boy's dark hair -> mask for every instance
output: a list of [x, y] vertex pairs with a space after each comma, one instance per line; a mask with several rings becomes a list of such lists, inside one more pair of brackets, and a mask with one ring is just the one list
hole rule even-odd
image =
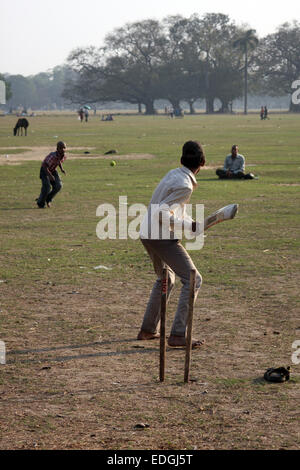
[[65, 149], [66, 147], [65, 143], [63, 141], [59, 141], [58, 143], [57, 141], [57, 149], [61, 148], [59, 149]]
[[181, 163], [183, 165], [191, 170], [193, 170], [199, 168], [200, 166], [204, 166], [205, 162], [205, 155], [202, 147], [200, 143], [196, 141], [187, 141], [183, 146], [182, 150]]

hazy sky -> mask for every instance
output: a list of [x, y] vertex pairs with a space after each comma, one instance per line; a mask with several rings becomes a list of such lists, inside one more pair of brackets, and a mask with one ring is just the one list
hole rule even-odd
[[193, 0], [52, 0], [0, 0], [0, 73], [20, 74], [25, 75], [35, 74], [64, 63], [71, 50], [77, 47], [91, 45], [98, 46], [102, 45], [104, 36], [115, 28], [122, 26], [126, 23], [149, 18], [161, 19], [169, 15], [180, 14], [187, 17], [194, 13], [203, 14], [209, 12], [222, 13], [227, 14], [238, 24], [246, 23], [256, 30], [260, 37], [275, 31], [277, 27], [285, 21], [300, 20], [300, 0], [286, 0], [279, 2], [272, 0]]

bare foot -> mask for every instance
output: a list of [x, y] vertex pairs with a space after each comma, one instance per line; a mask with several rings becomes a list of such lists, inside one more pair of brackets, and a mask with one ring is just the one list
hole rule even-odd
[[47, 202], [47, 207], [50, 208], [51, 208], [51, 202]]
[[[183, 336], [179, 336], [171, 335], [168, 340], [168, 345], [172, 347], [185, 347], [186, 345], [186, 338]], [[192, 339], [192, 349], [195, 349], [201, 347], [205, 342], [205, 340], [200, 340]]]
[[137, 337], [138, 340], [150, 340], [159, 338], [161, 336], [157, 333], [151, 333], [141, 330], [140, 331]]

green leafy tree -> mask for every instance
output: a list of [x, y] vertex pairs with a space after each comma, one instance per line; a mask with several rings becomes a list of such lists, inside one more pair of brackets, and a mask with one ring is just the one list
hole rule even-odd
[[189, 47], [193, 49], [193, 56], [198, 58], [199, 70], [204, 70], [200, 73], [205, 77], [200, 82], [204, 81], [204, 93], [206, 104], [206, 113], [210, 113], [214, 112], [214, 101], [217, 97], [222, 101], [222, 110], [227, 110], [229, 102], [235, 98], [239, 97], [241, 93], [239, 83], [241, 79], [240, 73], [241, 63], [241, 55], [234, 51], [232, 44], [233, 40], [237, 33], [238, 29], [228, 16], [220, 13], [209, 13], [201, 17], [195, 14], [189, 20], [187, 26]]
[[147, 115], [155, 113], [154, 100], [160, 98], [169, 100], [175, 108], [179, 108], [181, 100], [188, 101], [192, 113], [195, 100], [199, 98], [206, 98], [206, 112], [214, 112], [214, 98], [219, 98], [222, 103], [221, 111], [228, 111], [229, 103], [242, 94], [241, 87], [242, 53], [234, 49], [232, 43], [239, 29], [230, 21], [228, 16], [220, 14], [208, 14], [201, 17], [194, 15], [190, 18], [184, 18], [180, 16], [168, 17], [161, 22], [150, 20], [128, 24], [106, 36], [104, 47], [98, 48], [77, 49], [70, 54], [67, 62], [75, 74], [73, 80], [66, 84], [63, 95], [74, 102], [98, 102], [119, 100], [139, 104], [139, 110], [144, 103]]
[[[256, 76], [259, 81], [261, 89], [269, 94], [274, 95], [293, 94], [292, 83], [296, 80], [300, 80], [300, 23], [296, 21], [289, 23], [285, 23], [280, 26], [274, 34], [271, 34], [262, 39], [256, 53]], [[291, 99], [290, 104], [290, 111], [300, 112], [300, 105], [294, 104]]]
[[71, 53], [68, 59], [68, 63], [76, 73], [78, 77], [64, 90], [64, 96], [78, 101], [91, 100], [98, 102], [116, 100], [121, 100], [145, 106], [146, 114], [154, 114], [154, 101], [159, 95], [158, 89], [159, 79], [158, 72], [162, 54], [166, 41], [159, 22], [154, 20], [145, 20], [145, 21], [128, 24], [106, 36], [104, 47], [100, 48], [79, 49]]
[[30, 78], [27, 78], [21, 75], [9, 75], [7, 78], [11, 85], [11, 90], [12, 94], [11, 98], [7, 102], [8, 106], [15, 108], [28, 108], [32, 106], [32, 103], [35, 103], [37, 98], [35, 85]]
[[189, 19], [178, 16], [167, 17], [163, 23], [166, 31], [167, 45], [163, 59], [163, 63], [160, 68], [159, 73], [159, 88], [162, 98], [167, 98], [172, 104], [175, 109], [180, 107], [180, 101], [186, 101], [190, 107], [190, 113], [194, 114], [194, 109], [193, 105], [196, 100], [204, 97], [204, 68], [191, 42], [188, 30]]
[[87, 48], [78, 48], [72, 51], [68, 58], [67, 72], [64, 82], [62, 94], [62, 97], [72, 103], [92, 103], [105, 101], [102, 88], [105, 78], [103, 71], [103, 51], [92, 46]]
[[[167, 44], [167, 40], [161, 25], [158, 21], [149, 19], [139, 22], [128, 24], [121, 28], [116, 29], [113, 33], [108, 35], [105, 40], [105, 52], [108, 56], [108, 67], [113, 63], [112, 72], [109, 78], [114, 80], [115, 84], [119, 81], [121, 87], [130, 92], [140, 96], [139, 101], [145, 105], [147, 115], [155, 113], [154, 106], [154, 100], [159, 96], [159, 68], [162, 63], [163, 58]], [[122, 70], [118, 69], [117, 64], [122, 65]]]

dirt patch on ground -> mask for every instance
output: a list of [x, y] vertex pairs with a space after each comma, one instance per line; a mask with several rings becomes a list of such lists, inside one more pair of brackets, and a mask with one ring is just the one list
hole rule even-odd
[[[194, 381], [183, 387], [184, 350], [167, 349], [166, 382], [160, 385], [158, 374], [159, 340], [140, 342], [135, 340], [145, 306], [145, 290], [154, 278], [150, 275], [148, 284], [134, 276], [134, 283], [125, 279], [94, 281], [89, 280], [73, 285], [56, 285], [39, 281], [22, 292], [10, 282], [2, 284], [4, 299], [13, 299], [13, 308], [7, 300], [3, 313], [7, 321], [18, 322], [18, 330], [7, 324], [13, 334], [7, 339], [7, 361], [0, 384], [0, 399], [2, 410], [0, 421], [3, 432], [0, 449], [254, 449], [297, 449], [296, 425], [298, 412], [297, 371], [293, 370], [292, 380], [286, 384], [267, 384], [262, 377], [267, 367], [285, 363], [290, 353], [296, 316], [290, 303], [291, 296], [281, 297], [288, 289], [296, 289], [297, 280], [280, 278], [282, 293], [273, 288], [279, 279], [261, 286], [246, 299], [239, 297], [238, 304], [230, 289], [222, 288], [224, 294], [218, 298], [218, 289], [208, 286], [203, 290], [195, 308], [194, 329], [195, 337], [206, 338], [206, 347], [192, 352], [191, 376]], [[168, 308], [167, 330], [169, 331], [180, 288], [176, 286]], [[289, 316], [282, 317], [283, 307], [288, 307]], [[279, 426], [271, 426], [275, 419]], [[139, 428], [143, 422], [147, 427]]]
[[[41, 161], [54, 149], [53, 145], [52, 147], [23, 147], [21, 153], [14, 154], [9, 152], [13, 150], [16, 150], [20, 147], [4, 147], [0, 148], [0, 164], [17, 164], [26, 161]], [[132, 154], [122, 155], [114, 154], [104, 155], [92, 153], [95, 148], [93, 147], [69, 147], [66, 155], [69, 160], [76, 159], [101, 159], [128, 160], [143, 159], [143, 160], [155, 158], [155, 156], [151, 154]], [[71, 153], [77, 151], [82, 149], [82, 153]]]
[[[8, 152], [10, 151], [19, 149], [19, 147], [0, 147], [0, 165], [7, 164], [12, 165], [20, 164], [26, 161], [41, 161], [54, 149], [53, 145], [52, 147], [23, 147], [22, 152], [15, 154]], [[130, 154], [120, 155], [115, 153], [104, 155], [93, 153], [95, 149], [94, 147], [69, 147], [66, 154], [68, 160], [79, 159], [94, 159], [117, 160], [115, 161], [124, 160], [139, 160], [137, 159], [147, 160], [155, 158], [155, 155], [151, 154]], [[215, 170], [220, 166], [207, 165], [202, 167], [201, 171], [206, 170]], [[82, 153], [71, 153], [78, 151], [82, 149]]]

